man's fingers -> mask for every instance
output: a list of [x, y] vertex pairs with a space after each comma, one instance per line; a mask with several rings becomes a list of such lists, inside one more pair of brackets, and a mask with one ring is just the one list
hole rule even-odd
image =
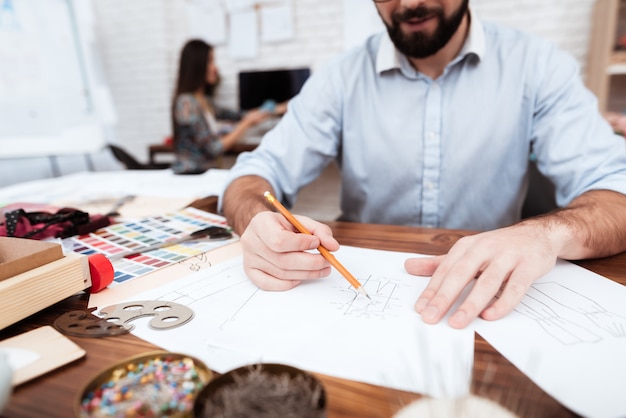
[[[421, 275], [433, 272], [429, 283], [416, 302], [415, 309], [421, 316], [425, 323], [435, 323], [442, 319], [458, 299], [460, 307], [451, 314], [448, 323], [455, 328], [464, 328], [479, 316], [487, 320], [500, 319], [517, 306], [533, 281], [551, 269], [556, 261], [556, 254], [549, 240], [543, 239], [544, 235], [531, 225], [519, 225], [460, 238], [452, 247], [446, 256], [437, 260], [412, 260], [404, 263], [408, 272]], [[476, 278], [473, 288], [466, 292], [466, 286]], [[496, 301], [496, 296], [499, 291], [503, 292]]]
[[526, 275], [519, 271], [514, 271], [511, 275], [509, 279], [504, 285], [504, 287], [499, 297], [480, 314], [481, 318], [488, 320], [494, 320], [502, 318], [513, 310], [517, 306], [524, 296], [529, 288], [532, 284], [531, 276]]
[[496, 261], [488, 266], [485, 271], [481, 272], [472, 289], [456, 311], [451, 315], [448, 322], [454, 328], [464, 328], [483, 312], [485, 308], [491, 304], [494, 297], [500, 289], [503, 282], [507, 280], [512, 271], [509, 263]]
[[[316, 251], [309, 251], [320, 246], [320, 238], [313, 235], [298, 233], [288, 221], [280, 214], [269, 212], [263, 212], [256, 215], [249, 226], [240, 238], [243, 250], [244, 269], [249, 278], [259, 287], [266, 290], [286, 290], [294, 287], [303, 280], [309, 280], [327, 276], [331, 271], [330, 263], [320, 254]], [[320, 234], [332, 236], [329, 227], [303, 217], [302, 221], [320, 230]]]
[[480, 267], [467, 259], [459, 259], [451, 267], [447, 268], [442, 264], [441, 268], [435, 272], [429, 284], [416, 303], [416, 309], [421, 307], [420, 313], [424, 322], [432, 324], [437, 323], [448, 311], [471, 280], [475, 278]]
[[[422, 259], [410, 259], [405, 262], [405, 267], [409, 273], [419, 275], [427, 275], [432, 276], [427, 286], [418, 298], [415, 304], [415, 311], [422, 314], [431, 301], [437, 294], [441, 285], [446, 277], [446, 273], [452, 264], [452, 258], [448, 255], [433, 257]], [[436, 314], [431, 308], [429, 315], [430, 317]]]
[[305, 251], [314, 249], [318, 247], [320, 243], [320, 239], [316, 236], [307, 234], [300, 234], [281, 214], [272, 214], [278, 217], [275, 219], [282, 228], [276, 228], [275, 226], [264, 228], [259, 228], [249, 233], [247, 230], [242, 237], [243, 245], [249, 248], [256, 247], [265, 247], [275, 252], [280, 253], [298, 251]]
[[314, 279], [326, 276], [330, 274], [331, 268], [330, 263], [317, 252], [312, 253], [300, 251], [295, 251], [280, 253], [275, 252], [265, 247], [261, 247], [256, 252], [244, 250], [244, 265], [249, 268], [262, 271], [266, 274], [280, 280], [303, 280]]
[[410, 258], [406, 260], [404, 266], [407, 272], [413, 275], [420, 276], [428, 277], [433, 275], [436, 270], [445, 256], [436, 256], [434, 257]]
[[[488, 242], [481, 250], [476, 242], [476, 236], [462, 237], [452, 248], [447, 255], [441, 257], [439, 264], [427, 287], [417, 300], [415, 307], [416, 311], [420, 313], [424, 322], [433, 324], [438, 322], [450, 309], [454, 303], [464, 291], [467, 285], [480, 274], [489, 264], [493, 250], [493, 244]], [[467, 308], [476, 315], [485, 307], [471, 306], [471, 299]], [[461, 311], [456, 319], [461, 323], [466, 321], [462, 316], [465, 311]]]
[[280, 291], [292, 289], [298, 285], [301, 282], [297, 280], [278, 280], [274, 277], [269, 275], [261, 270], [244, 266], [244, 270], [246, 274], [252, 282], [256, 284], [260, 289], [272, 291]]
[[339, 244], [334, 237], [331, 228], [327, 225], [303, 216], [295, 215], [296, 217], [309, 232], [319, 240], [316, 242], [320, 243], [313, 248], [316, 248], [320, 244], [330, 251], [335, 251], [339, 249]]

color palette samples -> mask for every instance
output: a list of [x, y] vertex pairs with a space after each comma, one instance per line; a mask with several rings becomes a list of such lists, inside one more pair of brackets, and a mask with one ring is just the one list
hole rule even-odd
[[[100, 253], [110, 257], [122, 252], [135, 251], [145, 247], [169, 241], [193, 232], [213, 225], [227, 227], [225, 218], [192, 208], [186, 208], [172, 213], [148, 217], [137, 220], [131, 220], [111, 225], [86, 235], [71, 237], [63, 240], [63, 244], [66, 249], [85, 255]], [[163, 267], [186, 259], [233, 241], [231, 239], [223, 241], [212, 241], [208, 240], [188, 241], [174, 245], [149, 251], [113, 261], [115, 273], [114, 281], [109, 287], [113, 286]]]

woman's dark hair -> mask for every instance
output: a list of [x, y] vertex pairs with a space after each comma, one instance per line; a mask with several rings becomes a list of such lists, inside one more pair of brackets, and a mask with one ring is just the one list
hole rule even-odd
[[[175, 130], [174, 120], [176, 99], [180, 94], [187, 93], [194, 93], [200, 89], [203, 89], [205, 94], [212, 97], [216, 88], [218, 83], [210, 84], [206, 82], [207, 69], [207, 65], [210, 54], [213, 50], [213, 46], [199, 39], [194, 39], [187, 42], [184, 46], [180, 54], [177, 79], [171, 107], [172, 129]], [[175, 132], [173, 132], [174, 141], [176, 141]]]
[[187, 42], [181, 51], [178, 70], [178, 76], [176, 86], [175, 97], [182, 93], [191, 93], [206, 87], [215, 87], [206, 83], [206, 76], [208, 59], [213, 47], [207, 43], [201, 40], [194, 39]]

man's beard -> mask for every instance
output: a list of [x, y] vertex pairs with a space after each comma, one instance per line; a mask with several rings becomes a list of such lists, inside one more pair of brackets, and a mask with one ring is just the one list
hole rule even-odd
[[[420, 59], [434, 55], [447, 44], [458, 29], [468, 9], [469, 0], [464, 0], [458, 9], [448, 19], [444, 16], [443, 12], [440, 8], [430, 9], [422, 5], [416, 8], [406, 10], [401, 13], [394, 13], [392, 16], [392, 24], [390, 25], [385, 22], [389, 35], [396, 48], [402, 53], [408, 57]], [[435, 30], [432, 35], [422, 32], [416, 32], [408, 34], [403, 33], [401, 27], [401, 23], [414, 18], [422, 19], [428, 16], [434, 16], [439, 22]]]

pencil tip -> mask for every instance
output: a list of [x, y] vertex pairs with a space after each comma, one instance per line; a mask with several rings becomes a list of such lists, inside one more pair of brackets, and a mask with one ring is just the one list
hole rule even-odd
[[372, 301], [371, 297], [369, 295], [361, 285], [358, 289], [358, 291], [366, 297], [371, 301]]

